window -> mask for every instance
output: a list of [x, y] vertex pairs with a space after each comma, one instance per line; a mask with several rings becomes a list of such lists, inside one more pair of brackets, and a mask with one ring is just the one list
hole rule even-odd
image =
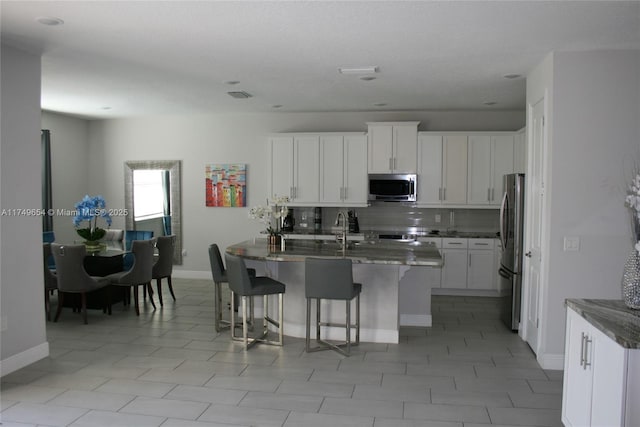
[[165, 204], [164, 200], [165, 194], [163, 186], [163, 174], [166, 172], [162, 170], [134, 170], [133, 176], [134, 196], [134, 212], [136, 221], [164, 216]]

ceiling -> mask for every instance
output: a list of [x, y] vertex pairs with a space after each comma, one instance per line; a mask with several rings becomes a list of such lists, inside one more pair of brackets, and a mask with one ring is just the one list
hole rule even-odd
[[[608, 1], [338, 1], [1, 1], [0, 5], [2, 42], [42, 55], [42, 109], [89, 118], [129, 117], [139, 115], [258, 112], [392, 111], [429, 110], [521, 110], [525, 107], [525, 76], [551, 51], [614, 49], [640, 49], [640, 2]], [[374, 80], [361, 80], [362, 75], [339, 74], [338, 67], [379, 67]], [[65, 23], [50, 27], [36, 22], [37, 17], [57, 17]], [[226, 93], [230, 91], [246, 91], [254, 96], [247, 99], [234, 99]], [[523, 77], [508, 79], [505, 74], [517, 74]]]

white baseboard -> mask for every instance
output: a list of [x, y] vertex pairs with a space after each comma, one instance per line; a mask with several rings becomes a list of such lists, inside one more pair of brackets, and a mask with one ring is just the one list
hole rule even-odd
[[420, 315], [404, 314], [400, 314], [400, 326], [426, 327], [432, 327], [432, 315]]
[[0, 376], [2, 377], [49, 356], [49, 345], [47, 341], [43, 343], [22, 352], [9, 357], [1, 361], [0, 362]]
[[537, 358], [538, 362], [543, 369], [554, 370], [564, 370], [564, 354], [542, 354]]

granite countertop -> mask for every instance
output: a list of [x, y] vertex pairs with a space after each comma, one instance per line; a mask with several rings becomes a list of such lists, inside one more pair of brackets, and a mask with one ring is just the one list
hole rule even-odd
[[308, 257], [343, 258], [350, 258], [355, 263], [393, 265], [409, 265], [435, 267], [442, 267], [443, 263], [441, 256], [435, 245], [430, 243], [413, 242], [409, 243], [391, 242], [371, 242], [367, 241], [355, 242], [350, 242], [347, 248], [344, 252], [336, 241], [285, 240], [285, 250], [270, 248], [266, 240], [258, 238], [229, 246], [226, 251], [231, 254], [254, 260], [283, 261], [290, 261], [299, 262]]
[[625, 348], [634, 349], [640, 349], [640, 310], [633, 310], [627, 307], [622, 300], [586, 299], [566, 299], [566, 305], [574, 310], [584, 318], [591, 324], [620, 345]]
[[[498, 238], [498, 232], [489, 230], [470, 231], [444, 230], [432, 230], [428, 232], [420, 232], [401, 230], [389, 230], [381, 231], [363, 230], [359, 233], [348, 233], [349, 240], [366, 240], [369, 235], [389, 234], [393, 234], [414, 236], [417, 238], [422, 238], [426, 237], [431, 238]], [[315, 237], [321, 239], [332, 238], [335, 234], [340, 232], [339, 227], [335, 227], [316, 231], [312, 229], [304, 230], [295, 230], [284, 235], [291, 238], [311, 238]]]

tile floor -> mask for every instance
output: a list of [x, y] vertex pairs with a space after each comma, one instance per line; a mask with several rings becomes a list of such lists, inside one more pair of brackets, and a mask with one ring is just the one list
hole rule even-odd
[[352, 426], [385, 427], [478, 427], [490, 424], [504, 426], [560, 426], [562, 372], [541, 370], [528, 346], [500, 323], [495, 298], [433, 297], [434, 327], [427, 329], [403, 329], [400, 345], [362, 343], [349, 359], [332, 352], [305, 353], [303, 340], [286, 337], [284, 348], [257, 346], [245, 354], [237, 343], [230, 343], [228, 331], [217, 335], [213, 328], [213, 289], [211, 281], [174, 279], [177, 303], [165, 291], [165, 306], [154, 312], [148, 304], [141, 307], [141, 316], [136, 318], [134, 311], [117, 304], [111, 317], [90, 309], [88, 325], [83, 325], [79, 315], [64, 309], [59, 323], [46, 323], [51, 356], [1, 379], [1, 426], [151, 426], [174, 427], [238, 426], [331, 427]]

